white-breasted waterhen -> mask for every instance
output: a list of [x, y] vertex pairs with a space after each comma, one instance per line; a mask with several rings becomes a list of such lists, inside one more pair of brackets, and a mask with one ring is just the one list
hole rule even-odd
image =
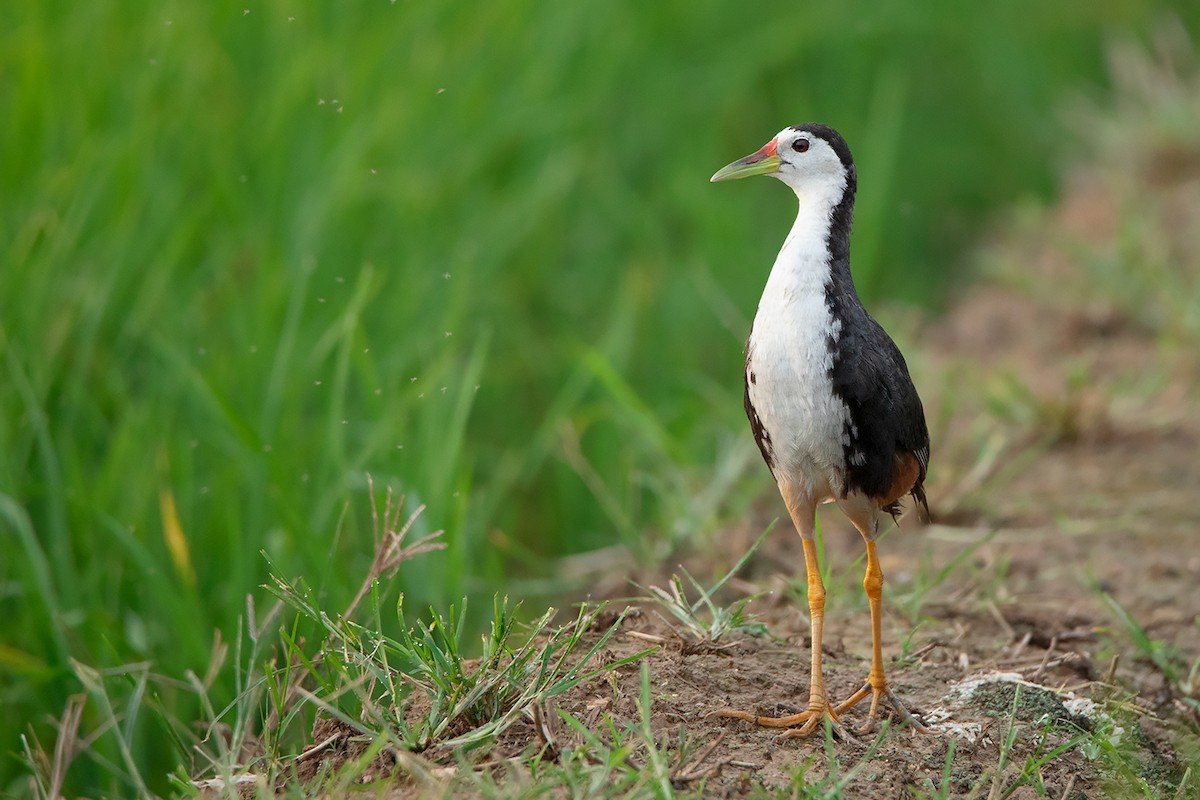
[[[857, 177], [849, 146], [835, 130], [822, 124], [809, 123], [786, 128], [758, 151], [725, 167], [712, 176], [712, 182], [767, 174], [787, 184], [799, 198], [799, 213], [769, 274], [745, 351], [745, 407], [755, 437], [803, 543], [811, 618], [811, 679], [807, 709], [788, 716], [768, 717], [726, 708], [720, 715], [785, 730], [785, 736], [805, 736], [828, 719], [843, 734], [842, 715], [870, 695], [869, 726], [875, 723], [881, 701], [889, 702], [897, 716], [921, 727], [890, 689], [883, 668], [881, 640], [881, 597], [883, 578], [875, 546], [881, 512], [898, 515], [900, 499], [909, 494], [929, 516], [923, 487], [931, 446], [922, 405], [899, 348], [862, 306], [851, 275], [849, 246]], [[865, 539], [867, 560], [864, 584], [871, 613], [872, 663], [866, 683], [845, 701], [832, 704], [826, 693], [821, 661], [825, 592], [818, 565], [814, 535], [816, 506], [835, 501]]]

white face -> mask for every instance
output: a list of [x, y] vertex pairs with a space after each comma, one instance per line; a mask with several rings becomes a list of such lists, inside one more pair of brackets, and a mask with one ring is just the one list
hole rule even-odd
[[826, 141], [810, 132], [796, 131], [789, 127], [780, 132], [775, 138], [776, 153], [780, 161], [778, 170], [771, 174], [798, 192], [807, 192], [818, 189], [823, 193], [836, 191], [839, 195], [846, 184], [846, 171], [838, 155]]
[[[847, 148], [839, 135], [828, 126], [810, 123], [803, 126], [785, 128], [759, 150], [727, 165], [712, 176], [711, 180], [715, 182], [760, 175], [771, 175], [791, 187], [803, 205], [812, 209], [819, 215], [837, 206], [842, 200], [846, 191], [856, 184], [853, 166]], [[846, 165], [839, 156], [839, 152], [846, 156]]]

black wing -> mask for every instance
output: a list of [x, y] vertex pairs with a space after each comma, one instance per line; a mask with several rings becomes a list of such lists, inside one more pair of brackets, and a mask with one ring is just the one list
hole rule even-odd
[[775, 469], [772, 442], [759, 417], [751, 401], [750, 394], [750, 385], [755, 382], [756, 378], [750, 358], [749, 343], [747, 343], [746, 356], [744, 367], [744, 406], [755, 440], [766, 463], [774, 476]]
[[[850, 424], [844, 452], [847, 475], [845, 491], [860, 491], [872, 497], [886, 497], [892, 489], [902, 469], [916, 459], [917, 476], [909, 492], [929, 517], [923, 485], [930, 457], [930, 440], [922, 404], [900, 350], [878, 323], [864, 312], [856, 324], [844, 326], [845, 333], [835, 344], [831, 374], [834, 390], [845, 402], [849, 410]], [[897, 510], [893, 501], [886, 510], [893, 513]]]

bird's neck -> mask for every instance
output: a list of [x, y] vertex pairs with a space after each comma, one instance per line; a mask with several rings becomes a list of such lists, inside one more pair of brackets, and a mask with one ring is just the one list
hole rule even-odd
[[853, 190], [833, 187], [836, 191], [808, 193], [797, 191], [799, 210], [795, 221], [778, 255], [764, 291], [763, 304], [772, 303], [790, 304], [804, 297], [835, 300], [836, 304], [859, 302], [850, 271], [849, 244], [853, 207]]

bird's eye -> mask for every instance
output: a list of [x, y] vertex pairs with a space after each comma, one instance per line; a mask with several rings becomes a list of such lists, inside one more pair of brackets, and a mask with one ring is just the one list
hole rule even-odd
[[792, 142], [792, 149], [799, 153], [803, 153], [809, 150], [810, 144], [809, 140], [805, 138], [798, 138]]

